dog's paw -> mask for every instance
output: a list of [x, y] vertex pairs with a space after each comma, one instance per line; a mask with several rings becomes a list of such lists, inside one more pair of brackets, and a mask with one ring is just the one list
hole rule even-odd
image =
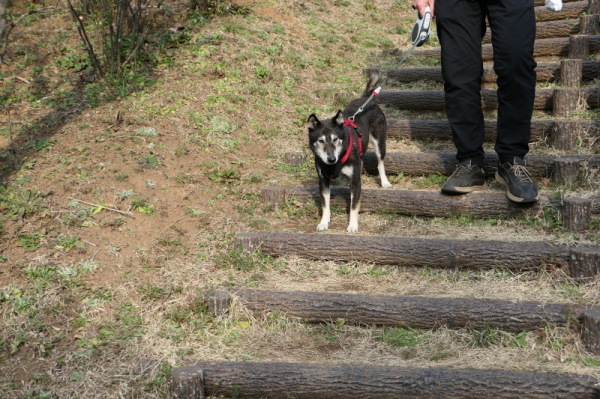
[[388, 181], [384, 182], [382, 182], [381, 186], [384, 188], [392, 188], [392, 184]]
[[345, 230], [349, 233], [357, 233], [358, 231], [358, 225], [349, 225], [347, 229]]
[[317, 227], [317, 231], [323, 231], [328, 230], [328, 223], [325, 223], [324, 222], [320, 223]]

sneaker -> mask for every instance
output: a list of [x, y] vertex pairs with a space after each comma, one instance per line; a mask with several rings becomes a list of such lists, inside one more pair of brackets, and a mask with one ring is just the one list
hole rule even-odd
[[472, 164], [471, 160], [465, 160], [458, 164], [454, 172], [442, 186], [441, 191], [447, 194], [463, 194], [483, 189], [485, 186], [485, 174], [480, 166]]
[[538, 192], [537, 188], [525, 166], [525, 161], [519, 157], [515, 157], [513, 163], [507, 162], [503, 164], [499, 164], [498, 169], [495, 175], [496, 180], [507, 188], [507, 197], [512, 201], [520, 203], [527, 203], [536, 202], [538, 199]]

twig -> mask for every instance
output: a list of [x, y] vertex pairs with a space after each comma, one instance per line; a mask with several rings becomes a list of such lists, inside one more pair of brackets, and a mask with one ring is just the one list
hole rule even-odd
[[92, 203], [77, 199], [73, 200], [82, 203], [86, 205], [104, 209], [122, 214], [132, 217], [133, 217], [133, 214], [129, 212], [122, 211], [114, 208], [109, 207], [99, 204]]
[[14, 79], [19, 80], [27, 84], [31, 84], [28, 80], [19, 76], [14, 75], [9, 77], [4, 78], [4, 80], [10, 79]]

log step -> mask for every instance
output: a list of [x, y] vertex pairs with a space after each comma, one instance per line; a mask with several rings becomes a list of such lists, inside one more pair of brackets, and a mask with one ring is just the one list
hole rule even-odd
[[[534, 58], [539, 59], [545, 57], [562, 58], [560, 57], [582, 58], [569, 53], [575, 51], [570, 44], [573, 39], [568, 37], [566, 38], [561, 38], [539, 39], [535, 41], [534, 54]], [[592, 54], [598, 53], [600, 49], [600, 35], [586, 35], [582, 38], [587, 42], [588, 52]], [[440, 48], [436, 48], [415, 50], [412, 55], [413, 57], [424, 58], [440, 59]], [[491, 43], [482, 45], [482, 53], [483, 61], [488, 62], [493, 61], [493, 52]], [[393, 56], [398, 56], [403, 55], [403, 50], [389, 50], [386, 53]]]
[[[451, 136], [451, 131], [447, 119], [439, 120], [394, 120], [388, 119], [388, 129], [387, 133], [388, 137], [400, 137], [418, 140], [450, 140]], [[553, 142], [557, 125], [561, 124], [564, 125], [566, 130], [576, 132], [581, 136], [596, 137], [600, 138], [600, 120], [560, 120], [559, 122], [552, 120], [533, 120], [531, 127], [531, 142], [537, 142], [544, 141]], [[495, 142], [497, 133], [497, 126], [496, 121], [485, 121], [485, 140], [489, 142]]]
[[[443, 91], [439, 90], [437, 91], [384, 91], [379, 94], [378, 98], [380, 104], [403, 110], [422, 111], [445, 111], [445, 96]], [[534, 106], [534, 110], [545, 111], [552, 111], [554, 108], [555, 99], [558, 89], [537, 89], [535, 95]], [[577, 89], [578, 97], [587, 103], [588, 108], [596, 108], [600, 107], [600, 88], [594, 87]], [[496, 90], [481, 90], [481, 96], [482, 108], [487, 111], [492, 111], [497, 109], [498, 105]]]
[[[481, 192], [457, 196], [445, 195], [438, 191], [396, 190], [382, 189], [363, 189], [361, 199], [361, 212], [382, 213], [392, 213], [411, 216], [432, 217], [449, 217], [455, 215], [467, 215], [479, 217], [514, 217], [529, 214], [536, 214], [544, 209], [553, 207], [559, 210], [563, 210], [561, 203], [548, 196], [543, 196], [534, 204], [519, 204], [509, 201], [504, 192]], [[304, 202], [312, 202], [320, 205], [320, 195], [317, 187], [308, 188], [302, 187], [263, 187], [261, 191], [262, 198], [265, 203], [277, 206], [292, 200]], [[350, 190], [346, 188], [331, 187], [331, 204], [340, 208], [349, 209], [350, 201]], [[600, 214], [600, 197], [595, 197], [592, 201], [590, 212], [596, 214]]]
[[266, 398], [329, 399], [351, 399], [422, 398], [470, 399], [485, 397], [501, 399], [547, 399], [591, 399], [600, 397], [600, 388], [596, 387], [597, 379], [590, 376], [496, 370], [432, 368], [412, 368], [379, 366], [325, 365], [271, 362], [197, 362], [192, 365], [173, 369], [168, 378], [171, 399], [195, 399], [209, 397], [236, 397], [252, 399]]
[[433, 266], [441, 268], [479, 269], [501, 268], [511, 270], [539, 269], [543, 267], [561, 267], [568, 263], [572, 253], [583, 251], [593, 254], [591, 269], [597, 273], [598, 257], [600, 253], [600, 247], [583, 247], [571, 248], [565, 245], [557, 245], [535, 242], [515, 242], [431, 239], [408, 237], [343, 235], [339, 234], [314, 234], [259, 232], [237, 233], [234, 239], [237, 246], [250, 251], [260, 250], [264, 254], [271, 256], [297, 256], [305, 259], [325, 261], [325, 260], [345, 262], [367, 260], [375, 264], [405, 267], [420, 267]]
[[[387, 77], [392, 81], [400, 83], [410, 83], [422, 80], [432, 81], [442, 83], [443, 79], [440, 67], [430, 67], [410, 68], [403, 68], [393, 69], [385, 71]], [[537, 82], [559, 82], [561, 75], [561, 64], [558, 62], [546, 62], [544, 63], [538, 63], [536, 70]], [[600, 77], [600, 61], [584, 60], [582, 63], [582, 79], [586, 81], [591, 81]], [[496, 83], [497, 77], [491, 65], [485, 65], [482, 80], [483, 83]], [[368, 73], [370, 69], [364, 71]]]
[[543, 5], [535, 6], [536, 20], [537, 22], [541, 22], [550, 21], [572, 19], [577, 18], [584, 13], [588, 11], [588, 1], [576, 1], [572, 2], [564, 2], [562, 10], [557, 12], [549, 10]]
[[[388, 176], [402, 173], [407, 176], [421, 176], [435, 174], [450, 176], [456, 168], [457, 162], [454, 154], [418, 153], [402, 153], [395, 152], [386, 154], [385, 161], [386, 172]], [[588, 170], [600, 168], [600, 155], [592, 155], [588, 156], [580, 155], [561, 156], [557, 155], [527, 155], [526, 160], [528, 170], [533, 177], [538, 178], [544, 177], [551, 178], [555, 173], [556, 165], [567, 162], [579, 165], [580, 170], [587, 168]], [[363, 157], [364, 169], [369, 174], [377, 174], [377, 158], [374, 152], [368, 150]], [[484, 170], [487, 176], [493, 176], [497, 170], [498, 158], [497, 154], [486, 154], [484, 161]], [[298, 165], [303, 163], [312, 158], [312, 154], [296, 152], [285, 154], [286, 162]]]
[[281, 312], [291, 317], [296, 317], [310, 323], [325, 323], [341, 319], [350, 324], [363, 325], [394, 326], [408, 328], [431, 329], [443, 327], [456, 328], [485, 329], [489, 327], [511, 332], [531, 331], [550, 325], [565, 327], [581, 321], [588, 309], [592, 315], [600, 309], [596, 308], [589, 308], [579, 305], [530, 302], [514, 302], [484, 299], [456, 298], [439, 298], [404, 296], [372, 295], [313, 292], [300, 291], [289, 292], [241, 289], [230, 292], [220, 291], [206, 293], [202, 298], [211, 313], [218, 315], [227, 313], [232, 298], [253, 312]]
[[[575, 19], [546, 21], [540, 21], [536, 23], [536, 40], [552, 38], [566, 37], [580, 33], [580, 20], [577, 16]], [[488, 26], [483, 41], [485, 43], [491, 43], [491, 30]]]

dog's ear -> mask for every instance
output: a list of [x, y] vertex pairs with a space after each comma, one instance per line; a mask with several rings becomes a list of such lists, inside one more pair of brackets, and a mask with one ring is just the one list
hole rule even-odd
[[343, 125], [345, 119], [341, 110], [338, 110], [337, 114], [332, 118], [332, 122], [333, 120], [335, 124], [340, 126]]
[[318, 119], [315, 114], [311, 114], [308, 119], [306, 125], [306, 127], [310, 130], [314, 130], [321, 123]]

